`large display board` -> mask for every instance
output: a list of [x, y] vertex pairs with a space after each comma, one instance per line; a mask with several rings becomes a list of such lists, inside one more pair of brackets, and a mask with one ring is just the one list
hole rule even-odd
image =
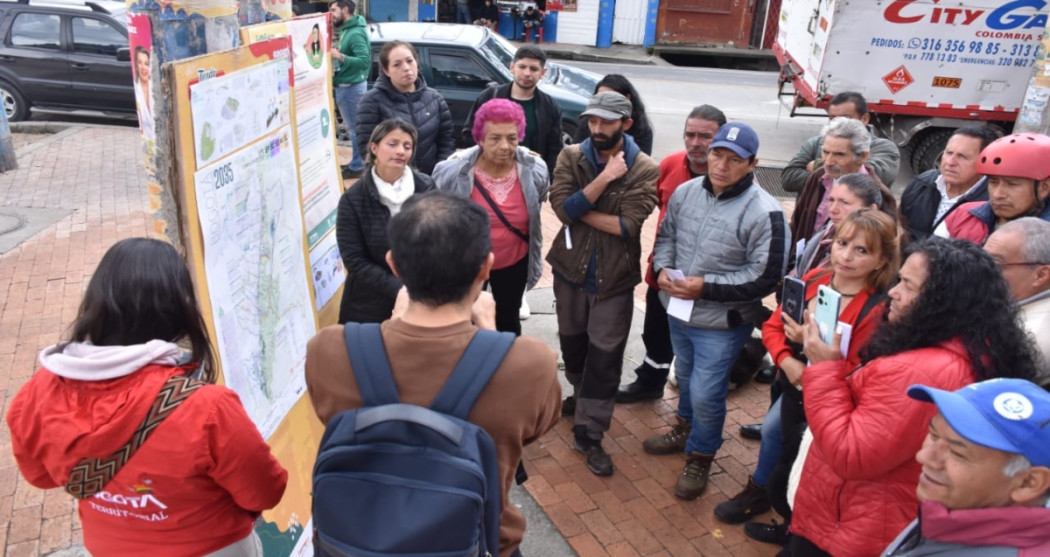
[[293, 130], [298, 148], [298, 169], [311, 265], [318, 310], [333, 300], [338, 301], [336, 294], [345, 281], [345, 274], [336, 244], [335, 229], [338, 201], [343, 191], [337, 156], [335, 111], [332, 105], [332, 70], [329, 53], [331, 34], [328, 12], [301, 17], [293, 20], [259, 24], [242, 28], [239, 36], [244, 44], [252, 44], [278, 37], [290, 36], [295, 86], [293, 98], [296, 113]]
[[289, 484], [282, 503], [265, 514], [257, 527], [267, 556], [312, 555], [309, 521], [311, 468], [323, 431], [305, 395], [304, 366], [306, 344], [324, 321], [318, 317], [315, 289], [314, 258], [308, 238], [308, 219], [300, 182], [292, 40], [287, 35], [232, 50], [184, 60], [165, 66], [165, 81], [173, 95], [178, 160], [177, 193], [185, 245], [205, 320], [215, 344], [222, 381], [239, 395], [250, 416], [289, 473]]

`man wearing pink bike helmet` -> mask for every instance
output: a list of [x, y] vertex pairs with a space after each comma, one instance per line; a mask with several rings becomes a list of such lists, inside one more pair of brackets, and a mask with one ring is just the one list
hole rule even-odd
[[981, 152], [976, 172], [987, 175], [989, 200], [985, 202], [976, 202], [963, 205], [942, 222], [935, 232], [937, 236], [966, 239], [983, 246], [987, 238], [999, 226], [1017, 218], [1033, 216], [1050, 222], [1050, 205], [1047, 201], [1050, 196], [1050, 136], [1034, 133], [1020, 133], [1003, 137], [992, 143]]

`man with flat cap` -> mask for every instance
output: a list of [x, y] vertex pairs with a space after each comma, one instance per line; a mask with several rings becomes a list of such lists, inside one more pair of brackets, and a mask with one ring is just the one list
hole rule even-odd
[[563, 225], [554, 238], [547, 260], [552, 266], [560, 342], [566, 375], [574, 393], [564, 401], [561, 414], [573, 417], [575, 449], [585, 454], [588, 470], [597, 475], [612, 475], [614, 465], [600, 443], [610, 424], [622, 372], [623, 358], [633, 313], [633, 290], [641, 281], [641, 226], [657, 204], [656, 185], [660, 167], [638, 147], [630, 135], [632, 104], [626, 97], [615, 92], [599, 92], [591, 98], [583, 114], [587, 119], [591, 136], [579, 144], [566, 147], [559, 155], [549, 196], [552, 208]]
[[1047, 505], [1050, 494], [1050, 394], [1029, 381], [1018, 379], [991, 379], [950, 392], [919, 385], [911, 387], [907, 394], [914, 399], [935, 404], [939, 412], [931, 421], [926, 439], [916, 458], [922, 467], [917, 492], [921, 505], [918, 516], [883, 553], [884, 557], [954, 556], [973, 557], [1021, 557], [1050, 555], [1050, 510]]

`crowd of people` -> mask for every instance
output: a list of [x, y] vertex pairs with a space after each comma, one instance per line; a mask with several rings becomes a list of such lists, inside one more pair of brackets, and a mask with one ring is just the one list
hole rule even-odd
[[[481, 94], [467, 119], [468, 149], [456, 151], [447, 105], [418, 74], [413, 45], [391, 40], [379, 54], [382, 75], [373, 90], [359, 96], [354, 46], [361, 42], [352, 0], [335, 0], [331, 8], [345, 28], [339, 42], [336, 99], [346, 121], [356, 122], [355, 157], [347, 171], [360, 176], [338, 203], [337, 241], [348, 275], [337, 324], [324, 328], [307, 346], [305, 375], [310, 399], [322, 424], [365, 406], [359, 355], [348, 353], [348, 323], [376, 323], [400, 400], [425, 407], [439, 393], [479, 330], [503, 331], [511, 345], [465, 417], [490, 435], [498, 461], [499, 555], [519, 555], [525, 520], [506, 494], [521, 471], [522, 450], [563, 419], [571, 420], [574, 446], [593, 475], [610, 476], [616, 468], [602, 444], [616, 405], [662, 398], [672, 368], [679, 390], [674, 426], [643, 441], [645, 453], [682, 460], [672, 493], [687, 501], [703, 495], [723, 440], [730, 369], [757, 328], [775, 369], [769, 410], [752, 434], [761, 438], [757, 463], [743, 490], [715, 507], [714, 515], [756, 539], [784, 546], [781, 556], [814, 556], [1031, 555], [1050, 554], [1050, 367], [1050, 136], [1018, 133], [997, 139], [984, 127], [964, 127], [953, 134], [936, 170], [918, 175], [898, 200], [891, 190], [900, 158], [896, 147], [867, 128], [867, 105], [859, 93], [843, 92], [831, 98], [830, 119], [784, 170], [784, 186], [799, 193], [791, 218], [755, 178], [761, 140], [753, 128], [706, 104], [685, 117], [682, 150], [656, 161], [650, 156], [654, 132], [637, 91], [623, 75], [602, 79], [581, 116], [586, 133], [564, 146], [558, 105], [538, 87], [547, 59], [534, 45], [520, 48], [510, 66], [514, 81]], [[231, 390], [214, 384], [211, 348], [186, 266], [170, 244], [131, 238], [112, 246], [91, 278], [70, 337], [40, 353], [41, 368], [11, 402], [7, 417], [15, 459], [28, 482], [43, 489], [63, 486], [78, 499], [87, 550], [104, 555], [141, 555], [162, 539], [170, 554], [259, 555], [252, 521], [281, 499], [287, 478]], [[524, 293], [538, 282], [545, 260], [553, 271], [560, 354], [571, 393], [561, 394], [556, 351], [521, 331], [519, 311]], [[620, 385], [636, 285], [648, 283], [643, 339], [647, 353], [632, 383]], [[163, 498], [165, 513], [147, 515], [114, 499], [115, 492]], [[641, 227], [655, 209], [660, 219], [651, 259], [642, 260]], [[560, 225], [545, 255], [540, 214], [547, 201]], [[772, 507], [784, 521], [770, 524], [751, 520]]]

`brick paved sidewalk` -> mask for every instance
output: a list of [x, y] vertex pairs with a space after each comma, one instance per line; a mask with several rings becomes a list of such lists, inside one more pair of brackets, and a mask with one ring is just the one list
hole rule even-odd
[[[0, 286], [4, 295], [0, 312], [0, 370], [7, 370], [0, 380], [0, 398], [5, 416], [9, 401], [35, 370], [38, 351], [60, 339], [75, 316], [84, 286], [107, 247], [121, 238], [148, 234], [144, 170], [139, 158], [140, 142], [137, 129], [77, 126], [30, 143], [18, 150], [19, 170], [0, 174], [0, 205], [11, 208], [58, 208], [70, 210], [70, 214], [0, 257]], [[73, 500], [61, 490], [40, 491], [26, 483], [19, 475], [12, 456], [9, 432], [6, 425], [0, 431], [0, 545], [8, 556], [46, 555], [81, 543], [81, 534]]]
[[[20, 169], [0, 175], [0, 204], [5, 207], [65, 209], [71, 213], [0, 257], [0, 370], [8, 371], [0, 380], [0, 399], [5, 416], [9, 400], [35, 370], [38, 351], [62, 338], [75, 315], [82, 290], [105, 250], [119, 239], [149, 234], [147, 203], [138, 132], [132, 128], [88, 127], [76, 126], [18, 149]], [[777, 548], [745, 539], [740, 526], [720, 525], [712, 515], [713, 507], [740, 489], [757, 457], [758, 443], [738, 440], [737, 425], [759, 421], [768, 404], [768, 388], [752, 384], [730, 395], [725, 442], [714, 467], [708, 492], [694, 502], [675, 500], [670, 489], [685, 460], [679, 455], [655, 457], [643, 454], [640, 442], [649, 435], [666, 431], [674, 417], [677, 393], [669, 390], [664, 400], [617, 407], [605, 445], [618, 468], [615, 476], [599, 479], [586, 470], [582, 457], [571, 448], [570, 422], [565, 420], [525, 452], [532, 479], [525, 485], [577, 552], [584, 557], [603, 555], [774, 555]], [[40, 491], [27, 484], [18, 474], [11, 451], [7, 425], [0, 429], [0, 545], [8, 556], [80, 555], [81, 532], [73, 500], [61, 490]], [[543, 225], [548, 242], [559, 227], [547, 207]], [[642, 245], [652, 247], [655, 217], [647, 223]], [[644, 288], [639, 288], [636, 300], [643, 306]], [[549, 284], [549, 269], [540, 287]]]

